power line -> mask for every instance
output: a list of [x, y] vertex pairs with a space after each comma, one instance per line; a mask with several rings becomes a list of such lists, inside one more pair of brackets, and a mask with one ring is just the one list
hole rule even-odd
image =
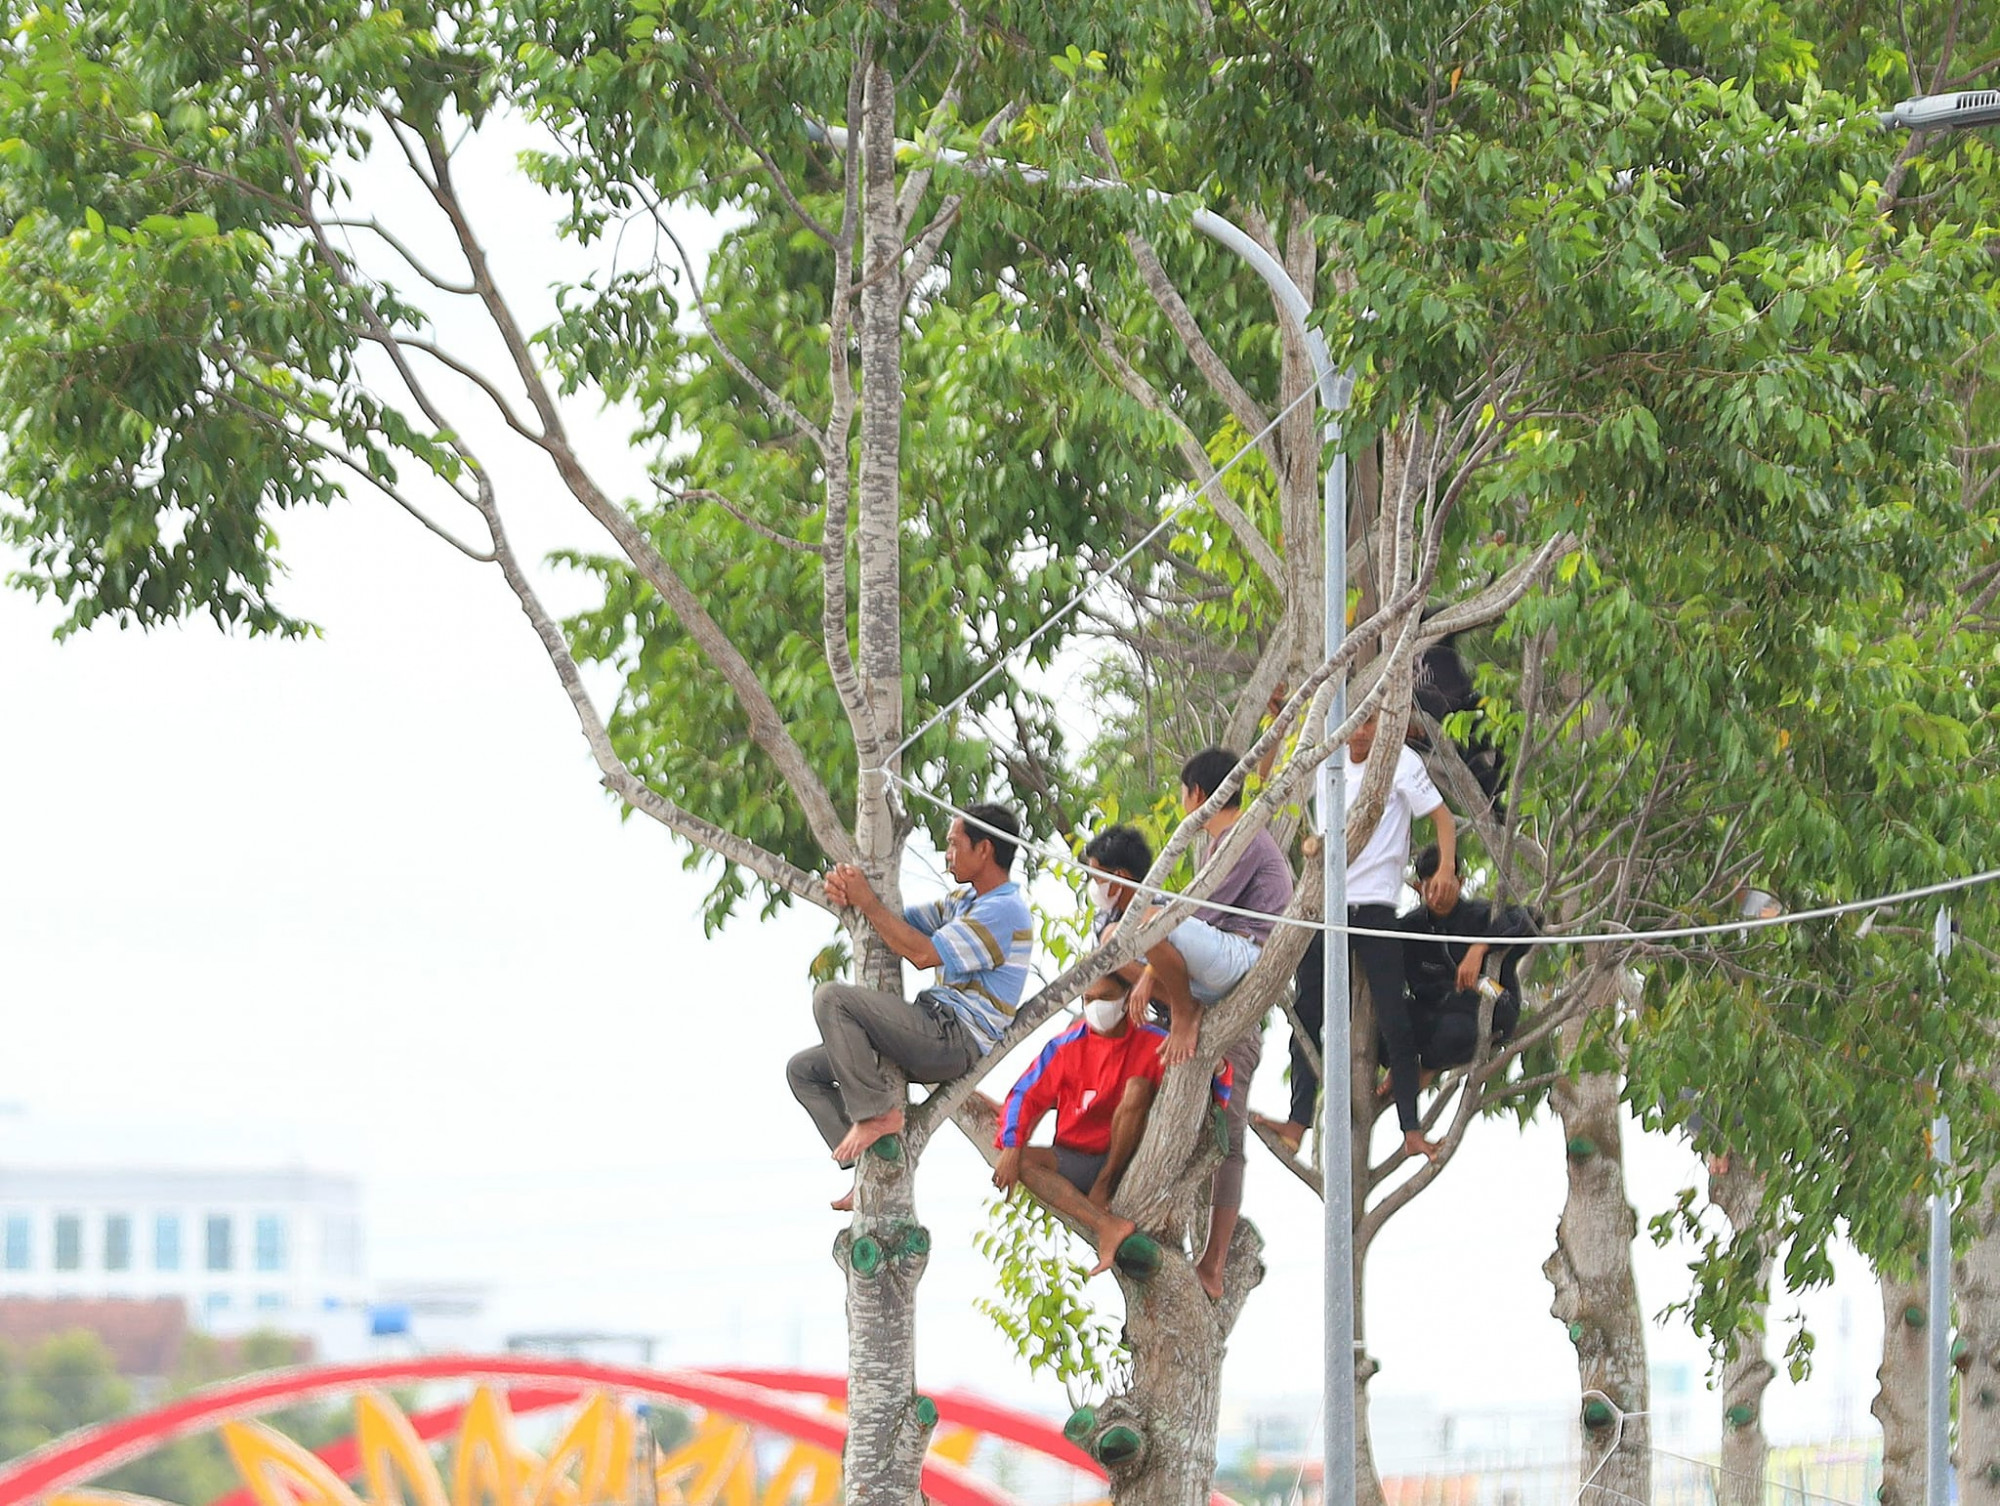
[[939, 709], [892, 750], [886, 762], [891, 763], [961, 707], [1005, 668], [1013, 657], [1034, 644], [1161, 535], [1179, 515], [1212, 488], [1299, 406], [1316, 394], [1310, 385], [1287, 405], [1198, 487], [1171, 505], [1161, 520], [1132, 546], [1080, 588], [1021, 641], [1001, 654], [970, 686]]
[[[1517, 936], [1491, 936], [1425, 932], [1425, 940], [1510, 947], [1665, 941], [1744, 932], [1845, 915], [1967, 889], [2000, 880], [2000, 869], [1990, 869], [1968, 876], [1821, 907], [1697, 926], [1651, 930]], [[1180, 893], [1093, 867], [1062, 847], [1037, 843], [986, 822], [891, 770], [878, 768], [877, 773], [915, 797], [949, 813], [968, 826], [1003, 838], [1056, 864], [1172, 903], [1184, 899]], [[1205, 910], [1309, 930], [1406, 941], [1409, 932], [1297, 917], [1203, 900], [1194, 902]]]

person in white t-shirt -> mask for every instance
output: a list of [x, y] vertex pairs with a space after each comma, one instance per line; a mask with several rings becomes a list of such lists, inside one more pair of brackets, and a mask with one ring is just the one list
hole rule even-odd
[[[1406, 746], [1399, 749], [1395, 773], [1378, 824], [1347, 870], [1348, 921], [1352, 926], [1394, 931], [1415, 819], [1431, 819], [1442, 861], [1423, 893], [1446, 912], [1457, 899], [1455, 822], [1418, 755]], [[1390, 938], [1351, 936], [1350, 957], [1368, 979], [1383, 1064], [1387, 1066], [1407, 1154], [1434, 1157], [1438, 1147], [1423, 1136], [1417, 1111], [1420, 1063], [1405, 983], [1402, 940]], [[1303, 1043], [1293, 1040], [1291, 1112], [1288, 1121], [1259, 1120], [1296, 1152], [1312, 1122], [1319, 1083]], [[1315, 936], [1296, 973], [1296, 1012], [1317, 1043], [1323, 1036], [1324, 933]], [[1378, 724], [1373, 716], [1355, 732], [1343, 762], [1348, 810], [1360, 793]]]

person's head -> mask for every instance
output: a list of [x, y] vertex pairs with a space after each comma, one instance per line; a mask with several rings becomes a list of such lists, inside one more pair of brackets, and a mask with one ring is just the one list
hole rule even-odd
[[[1436, 913], [1442, 914], [1447, 912], [1439, 911], [1432, 905], [1425, 887], [1441, 866], [1441, 852], [1436, 844], [1430, 844], [1420, 851], [1415, 860], [1415, 871], [1420, 893], [1425, 893], [1425, 903]], [[1454, 877], [1462, 877], [1463, 867], [1462, 859], [1454, 853]]]
[[1353, 763], [1362, 763], [1368, 758], [1375, 741], [1378, 725], [1378, 715], [1372, 715], [1352, 733], [1348, 746], [1348, 756]]
[[1020, 828], [1018, 819], [1009, 808], [992, 802], [968, 806], [965, 819], [954, 819], [950, 828], [945, 853], [947, 869], [955, 880], [979, 887], [991, 887], [1007, 880], [1017, 847]]
[[[1190, 814], [1209, 799], [1224, 783], [1235, 770], [1240, 760], [1238, 753], [1219, 747], [1210, 747], [1192, 756], [1184, 765], [1180, 776], [1183, 811]], [[1241, 783], [1224, 803], [1222, 810], [1233, 810], [1241, 807]]]
[[1100, 831], [1084, 848], [1083, 859], [1090, 867], [1102, 874], [1118, 875], [1128, 882], [1092, 876], [1093, 903], [1100, 909], [1115, 914], [1123, 914], [1135, 891], [1131, 886], [1143, 878], [1152, 865], [1153, 853], [1144, 835], [1131, 825], [1117, 824]]

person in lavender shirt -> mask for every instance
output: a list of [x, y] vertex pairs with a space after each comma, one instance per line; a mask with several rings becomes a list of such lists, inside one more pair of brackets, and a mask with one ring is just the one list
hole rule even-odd
[[[1202, 1010], [1218, 1003], [1251, 971], [1274, 924], [1293, 898], [1293, 876], [1281, 849], [1267, 829], [1259, 831], [1208, 900], [1146, 953], [1144, 965], [1127, 964], [1136, 971], [1127, 1000], [1132, 1021], [1143, 1022], [1150, 1007], [1165, 1006], [1169, 1033], [1158, 1054], [1167, 1067], [1194, 1057]], [[1231, 1066], [1235, 1086], [1226, 1108], [1230, 1146], [1213, 1179], [1209, 1241], [1197, 1264], [1197, 1275], [1211, 1298], [1221, 1298], [1224, 1264], [1240, 1210], [1248, 1126], [1248, 1089], [1262, 1052], [1261, 1020], [1225, 1047], [1222, 1058]], [[1180, 775], [1183, 812], [1193, 815], [1222, 785], [1240, 762], [1237, 753], [1212, 746], [1188, 760]], [[1204, 822], [1203, 833], [1212, 851], [1242, 816], [1240, 789]]]

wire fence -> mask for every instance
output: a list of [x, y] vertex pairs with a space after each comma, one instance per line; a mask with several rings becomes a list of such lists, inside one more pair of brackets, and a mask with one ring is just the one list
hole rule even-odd
[[[1771, 1449], [1760, 1492], [1735, 1492], [1718, 1460], [1653, 1449], [1649, 1506], [1874, 1506], [1881, 1476], [1880, 1441], [1854, 1441]], [[1383, 1494], [1389, 1506], [1579, 1506], [1580, 1470], [1575, 1454], [1534, 1455], [1460, 1453], [1410, 1469], [1382, 1473]], [[1224, 1488], [1243, 1506], [1319, 1506], [1323, 1498], [1316, 1466], [1309, 1468], [1300, 1491], [1296, 1473], [1286, 1461], [1270, 1460], [1253, 1481], [1231, 1480]], [[1625, 1506], [1630, 1498], [1598, 1482], [1591, 1485], [1582, 1506]]]

